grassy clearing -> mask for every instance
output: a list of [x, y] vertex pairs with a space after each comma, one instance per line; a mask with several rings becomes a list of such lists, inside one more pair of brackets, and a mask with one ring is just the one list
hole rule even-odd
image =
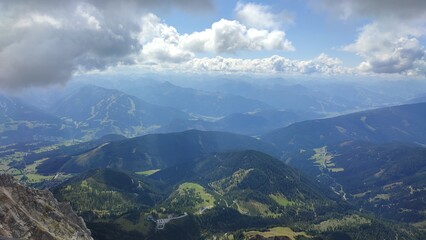
[[55, 178], [55, 176], [57, 180], [63, 179], [67, 179], [73, 176], [72, 175], [72, 174], [49, 175], [42, 175], [37, 173], [37, 171], [36, 167], [38, 166], [48, 159], [49, 158], [44, 158], [34, 162], [33, 164], [28, 165], [23, 169], [23, 173], [24, 173], [21, 177], [21, 181], [23, 177], [27, 182], [32, 183], [37, 183], [45, 181], [49, 181]]
[[230, 191], [238, 186], [244, 179], [253, 169], [239, 169], [230, 176], [226, 178], [213, 182], [209, 185], [215, 190], [221, 194], [224, 194]]
[[139, 175], [148, 176], [153, 174], [161, 170], [162, 169], [155, 169], [151, 170], [149, 170], [138, 172], [134, 172]]
[[361, 122], [363, 123], [365, 127], [369, 129], [369, 130], [374, 132], [375, 131], [377, 130], [366, 122], [367, 118], [366, 116], [362, 116], [360, 119]]
[[[12, 144], [0, 147], [0, 152], [4, 155], [0, 159], [0, 173], [7, 173], [13, 175], [17, 179], [25, 182], [32, 183], [39, 183], [45, 181], [49, 181], [55, 178], [57, 180], [64, 180], [72, 176], [68, 174], [50, 175], [46, 176], [42, 175], [37, 172], [37, 167], [49, 158], [42, 158], [35, 161], [30, 164], [25, 162], [25, 157], [30, 153], [40, 153], [52, 151], [59, 149], [62, 146], [68, 146], [76, 143], [69, 141], [65, 141], [67, 142], [63, 142], [51, 145], [39, 147], [40, 142], [33, 142], [25, 144], [26, 147], [30, 147], [30, 150], [26, 151], [21, 151]], [[14, 168], [9, 165], [14, 162], [22, 162], [24, 163], [18, 168]]]
[[38, 183], [46, 181], [56, 180], [61, 181], [71, 178], [74, 175], [70, 174], [48, 175], [43, 175], [35, 173], [24, 173], [26, 174], [19, 173], [15, 173], [17, 174], [12, 174], [16, 179], [27, 182], [28, 183]]
[[360, 226], [366, 224], [371, 224], [371, 220], [368, 219], [355, 214], [351, 215], [347, 215], [340, 219], [331, 219], [327, 220], [315, 225], [314, 226], [313, 228], [318, 231], [324, 232], [325, 231], [332, 231], [340, 228], [349, 226], [350, 227], [355, 227]]
[[38, 149], [34, 150], [34, 153], [40, 153], [53, 151], [65, 146], [70, 146], [75, 145], [79, 142], [71, 141], [65, 141], [60, 143], [47, 146], [44, 146]]
[[332, 172], [343, 172], [344, 170], [344, 168], [330, 168], [328, 169]]
[[285, 196], [280, 193], [276, 194], [270, 194], [269, 197], [275, 201], [278, 204], [285, 207], [295, 205], [296, 203], [287, 199]]
[[37, 183], [39, 182], [52, 180], [54, 176], [46, 176], [38, 174], [32, 173], [30, 174], [26, 174], [25, 177], [26, 177], [28, 182], [33, 183]]
[[301, 236], [309, 238], [310, 236], [304, 232], [295, 232], [291, 229], [287, 227], [274, 227], [276, 228], [272, 228], [267, 231], [263, 232], [257, 231], [253, 231], [245, 232], [244, 235], [247, 239], [257, 238], [255, 237], [259, 235], [265, 238], [283, 237], [287, 237], [292, 240], [296, 240], [296, 237]]
[[327, 147], [325, 146], [323, 147], [314, 149], [315, 154], [309, 159], [313, 160], [320, 168], [326, 168], [326, 164], [331, 163], [332, 156], [327, 153]]
[[411, 224], [415, 227], [424, 231], [426, 231], [426, 221], [421, 221], [419, 222], [418, 222]]
[[184, 183], [179, 186], [178, 191], [180, 194], [184, 194], [191, 190], [194, 190], [196, 194], [199, 194], [203, 201], [210, 204], [214, 204], [214, 197], [205, 191], [205, 188], [198, 184], [194, 183]]
[[336, 126], [336, 129], [342, 134], [344, 134], [348, 131], [346, 129], [340, 126]]
[[238, 210], [240, 213], [254, 216], [260, 216], [264, 217], [277, 218], [281, 216], [281, 214], [274, 213], [270, 210], [268, 205], [255, 201], [251, 200], [249, 201], [238, 201], [236, 202]]
[[172, 199], [170, 207], [176, 209], [188, 210], [190, 212], [194, 213], [198, 213], [201, 209], [209, 207], [215, 207], [215, 198], [205, 190], [205, 188], [198, 184], [194, 183], [187, 182], [180, 185], [176, 191], [176, 192], [172, 194], [170, 198]]
[[369, 202], [371, 202], [383, 200], [389, 200], [390, 198], [390, 194], [378, 194], [372, 198], [369, 199]]
[[223, 235], [218, 237], [217, 239], [220, 240], [235, 240], [235, 238], [233, 234], [224, 233], [226, 234]]
[[383, 190], [387, 191], [403, 185], [403, 182], [401, 181], [397, 182], [396, 182], [389, 184], [388, 184], [382, 187]]
[[353, 194], [352, 197], [356, 198], [360, 198], [365, 197], [368, 193], [372, 192], [370, 190], [362, 193]]
[[25, 173], [37, 173], [37, 169], [36, 168], [45, 161], [49, 159], [47, 158], [42, 158], [44, 159], [40, 159], [36, 161], [32, 164], [28, 165], [26, 165], [25, 170], [24, 168]]
[[315, 154], [309, 158], [314, 161], [319, 169], [324, 170], [328, 170], [326, 171], [337, 173], [335, 172], [340, 172], [344, 171], [344, 168], [338, 167], [336, 167], [334, 162], [332, 160], [334, 156], [328, 152], [327, 153], [327, 148], [328, 147], [324, 146], [320, 148], [315, 148], [314, 150]]
[[123, 229], [124, 230], [129, 232], [132, 231], [136, 231], [145, 234], [149, 233], [149, 232], [153, 227], [154, 229], [155, 224], [154, 222], [146, 220], [147, 216], [144, 214], [140, 214], [138, 220], [136, 221], [132, 221], [126, 218], [126, 215], [122, 216], [113, 222], [116, 223], [120, 225]]

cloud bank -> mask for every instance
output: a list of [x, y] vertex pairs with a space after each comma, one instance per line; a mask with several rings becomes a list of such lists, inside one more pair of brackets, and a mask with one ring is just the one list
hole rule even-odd
[[211, 58], [206, 57], [202, 58], [194, 58], [188, 61], [177, 64], [172, 62], [159, 64], [150, 64], [140, 65], [137, 67], [154, 72], [163, 71], [179, 73], [218, 73], [231, 74], [235, 73], [242, 74], [276, 75], [284, 74], [287, 75], [315, 75], [328, 76], [354, 74], [353, 69], [348, 68], [343, 66], [341, 61], [337, 58], [332, 58], [325, 54], [320, 54], [319, 56], [313, 59], [304, 61], [300, 60], [293, 60], [281, 56], [275, 55], [265, 58], [246, 59], [216, 56]]

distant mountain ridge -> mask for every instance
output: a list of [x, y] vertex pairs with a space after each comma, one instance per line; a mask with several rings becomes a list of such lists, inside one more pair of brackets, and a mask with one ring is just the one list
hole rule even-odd
[[199, 90], [187, 87], [181, 87], [168, 82], [163, 82], [151, 80], [143, 80], [139, 81], [132, 81], [119, 85], [113, 86], [120, 90], [138, 97], [148, 102], [163, 106], [168, 106], [195, 115], [200, 115], [214, 117], [220, 117], [235, 113], [241, 113], [262, 110], [274, 109], [271, 106], [261, 101], [232, 94]]
[[360, 140], [369, 141], [379, 143], [396, 141], [401, 142], [417, 142], [422, 144], [426, 144], [426, 107], [426, 103], [417, 103], [376, 109], [349, 114], [336, 117], [316, 120], [309, 120], [293, 124], [287, 127], [275, 130], [263, 136], [262, 139], [273, 144], [284, 151], [303, 149], [308, 147], [312, 148], [335, 144], [345, 141]]
[[52, 106], [51, 111], [56, 115], [62, 117], [73, 124], [80, 133], [82, 138], [91, 139], [97, 138], [110, 133], [120, 134], [128, 137], [132, 137], [156, 131], [165, 125], [176, 119], [185, 119], [189, 117], [186, 114], [173, 108], [158, 106], [145, 102], [135, 97], [126, 94], [117, 90], [107, 89], [91, 85], [87, 85], [79, 89], [61, 100]]
[[308, 111], [315, 113], [332, 114], [353, 111], [392, 104], [394, 105], [402, 101], [400, 96], [390, 94], [395, 91], [383, 91], [383, 89], [372, 89], [367, 85], [360, 85], [350, 84], [343, 82], [336, 83], [317, 81], [305, 81], [298, 79], [297, 83], [291, 80], [278, 79], [267, 81], [260, 81], [252, 82], [243, 80], [223, 79], [217, 80], [201, 84], [200, 89], [230, 93], [250, 98], [259, 100], [268, 104], [279, 110]]
[[59, 118], [53, 115], [29, 105], [16, 98], [4, 96], [0, 94], [0, 143], [5, 144], [27, 141], [38, 140], [49, 140], [54, 141], [66, 139], [72, 134], [72, 128]]
[[262, 133], [266, 133], [274, 129], [287, 126], [293, 123], [308, 119], [313, 119], [321, 117], [322, 115], [306, 112], [294, 111], [286, 110], [277, 111], [279, 110], [266, 110], [257, 112], [249, 113], [234, 113], [214, 122], [213, 130], [217, 130], [231, 132], [249, 135], [261, 135]]
[[75, 173], [83, 172], [92, 168], [103, 168], [108, 167], [134, 171], [142, 171], [152, 169], [164, 168], [185, 162], [189, 162], [194, 159], [208, 153], [235, 150], [245, 150], [249, 149], [262, 151], [276, 156], [279, 152], [272, 146], [257, 139], [251, 137], [229, 133], [221, 132], [209, 132], [194, 130], [165, 134], [151, 134], [135, 138], [103, 144], [89, 151], [76, 155], [68, 156], [61, 159], [63, 165], [57, 165], [58, 159], [53, 158], [44, 162], [37, 168], [42, 172], [50, 173], [59, 171]]

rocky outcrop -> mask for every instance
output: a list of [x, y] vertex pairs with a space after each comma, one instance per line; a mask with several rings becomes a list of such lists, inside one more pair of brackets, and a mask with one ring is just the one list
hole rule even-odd
[[81, 217], [77, 216], [68, 203], [61, 203], [56, 200], [51, 192], [47, 190], [36, 190], [19, 184], [10, 175], [0, 175], [0, 238], [34, 239], [53, 240], [66, 239], [79, 240], [92, 239], [91, 234]]

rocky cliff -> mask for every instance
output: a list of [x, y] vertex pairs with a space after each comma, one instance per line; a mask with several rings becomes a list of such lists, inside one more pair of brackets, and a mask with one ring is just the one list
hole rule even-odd
[[0, 238], [35, 239], [51, 240], [68, 239], [79, 240], [92, 239], [90, 231], [87, 228], [83, 220], [73, 211], [68, 203], [59, 203], [48, 190], [38, 190], [29, 188], [18, 183], [10, 175], [0, 175]]

